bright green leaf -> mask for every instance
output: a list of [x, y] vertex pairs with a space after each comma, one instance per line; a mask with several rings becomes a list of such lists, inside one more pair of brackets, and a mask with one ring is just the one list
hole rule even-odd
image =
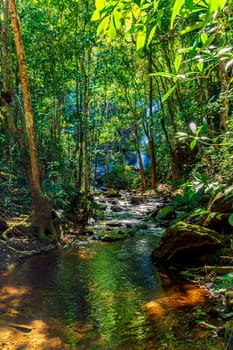
[[201, 28], [203, 26], [203, 22], [197, 22], [197, 23], [191, 26], [186, 27], [185, 29], [180, 32], [180, 35], [183, 35], [195, 30]]
[[146, 36], [146, 32], [144, 29], [143, 31], [139, 31], [137, 35], [136, 44], [136, 49], [139, 50], [143, 48], [145, 44]]
[[175, 60], [174, 65], [176, 73], [178, 73], [178, 71], [179, 71], [182, 60], [182, 55], [178, 55]]
[[120, 11], [116, 8], [115, 7], [113, 14], [114, 18], [114, 22], [116, 30], [118, 30], [121, 26], [121, 22], [122, 12]]
[[194, 138], [190, 144], [190, 148], [192, 151], [195, 147], [197, 143], [197, 140], [195, 139]]
[[174, 78], [172, 79], [176, 78], [176, 75], [168, 72], [155, 72], [157, 73], [152, 73], [151, 76], [161, 76], [169, 78]]
[[162, 102], [165, 102], [168, 98], [173, 92], [176, 88], [176, 85], [175, 85], [169, 89], [163, 97], [162, 100]]
[[147, 44], [147, 46], [149, 46], [154, 36], [157, 26], [156, 24], [155, 26], [153, 26], [148, 37]]
[[95, 0], [95, 6], [97, 10], [101, 11], [105, 6], [105, 0]]
[[96, 9], [93, 14], [91, 18], [91, 21], [96, 21], [100, 19], [100, 17], [101, 19], [100, 14], [98, 9]]
[[197, 66], [200, 72], [203, 72], [204, 64], [204, 63], [205, 62], [202, 61], [198, 62]]
[[109, 27], [108, 35], [110, 40], [114, 40], [116, 37], [116, 30], [115, 28], [113, 16], [112, 15]]
[[106, 16], [100, 23], [97, 29], [97, 36], [99, 36], [103, 34], [106, 34], [107, 29], [109, 22], [110, 17], [108, 16]]
[[158, 8], [159, 1], [158, 0], [154, 0], [154, 12], [156, 12]]
[[176, 17], [180, 12], [181, 7], [182, 7], [185, 2], [185, 0], [176, 0], [174, 5], [173, 6], [173, 12], [172, 10], [171, 20], [170, 27], [173, 28], [174, 21]]
[[208, 38], [207, 34], [205, 33], [201, 33], [201, 40], [204, 45], [205, 43]]

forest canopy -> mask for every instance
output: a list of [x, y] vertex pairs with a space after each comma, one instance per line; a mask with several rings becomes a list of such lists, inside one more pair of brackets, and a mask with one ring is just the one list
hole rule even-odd
[[[211, 184], [218, 183], [229, 184], [232, 174], [232, 71], [233, 64], [232, 41], [232, 2], [221, 0], [192, 1], [178, 0], [169, 3], [163, 0], [157, 1], [108, 0], [85, 1], [3, 0], [0, 5], [1, 15], [1, 65], [0, 69], [1, 89], [0, 147], [1, 151], [1, 180], [4, 188], [14, 186], [14, 181], [29, 185], [35, 215], [34, 220], [36, 225], [43, 220], [42, 231], [55, 231], [51, 221], [52, 207], [65, 210], [80, 192], [87, 197], [92, 186], [106, 186], [118, 189], [143, 188], [156, 188], [161, 181], [178, 185], [190, 180]], [[41, 215], [36, 208], [46, 207], [47, 216]], [[3, 207], [8, 205], [2, 201]]]

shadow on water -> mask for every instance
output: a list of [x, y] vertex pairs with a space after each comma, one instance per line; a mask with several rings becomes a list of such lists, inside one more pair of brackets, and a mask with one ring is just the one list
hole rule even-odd
[[[205, 292], [190, 284], [175, 280], [155, 269], [150, 258], [152, 249], [159, 238], [150, 234], [138, 237], [131, 237], [123, 241], [111, 243], [89, 242], [81, 242], [77, 248], [64, 249], [48, 255], [35, 256], [21, 263], [2, 284], [0, 309], [1, 313], [0, 338], [3, 339], [8, 329], [8, 342], [16, 342], [18, 336], [18, 345], [14, 347], [6, 347], [7, 341], [0, 343], [3, 349], [52, 349], [105, 350], [170, 349], [187, 349], [192, 345], [192, 349], [223, 349], [220, 344], [214, 348], [209, 347], [209, 341], [204, 334], [200, 340], [200, 332], [196, 330], [190, 312], [191, 308], [207, 300]], [[19, 324], [24, 328], [20, 329]]]

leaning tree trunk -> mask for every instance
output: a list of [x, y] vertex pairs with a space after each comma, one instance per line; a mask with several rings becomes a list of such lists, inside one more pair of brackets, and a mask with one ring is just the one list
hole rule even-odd
[[10, 13], [16, 49], [16, 52], [19, 68], [20, 79], [24, 105], [25, 120], [26, 132], [28, 139], [30, 162], [30, 186], [32, 199], [33, 213], [33, 225], [40, 230], [39, 231], [41, 238], [45, 238], [48, 233], [56, 234], [52, 221], [52, 201], [49, 201], [43, 192], [41, 185], [40, 171], [35, 137], [35, 133], [33, 113], [30, 93], [24, 49], [21, 32], [20, 23], [18, 16], [16, 4], [15, 0], [9, 0]]

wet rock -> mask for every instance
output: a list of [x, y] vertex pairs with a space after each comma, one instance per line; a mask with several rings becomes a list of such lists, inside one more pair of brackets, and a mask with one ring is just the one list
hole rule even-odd
[[142, 196], [132, 196], [130, 200], [131, 204], [136, 205], [140, 204], [144, 201], [144, 197]]
[[113, 212], [121, 212], [122, 210], [122, 209], [116, 206], [112, 206], [111, 209]]
[[207, 254], [212, 252], [221, 246], [221, 242], [218, 236], [217, 232], [197, 225], [187, 224], [183, 222], [179, 222], [174, 225], [170, 227], [165, 231], [161, 241], [159, 247], [154, 250], [152, 254], [152, 258], [155, 262], [160, 263], [167, 265], [177, 264], [184, 265], [196, 265], [200, 264], [207, 263], [211, 257], [211, 254]]

